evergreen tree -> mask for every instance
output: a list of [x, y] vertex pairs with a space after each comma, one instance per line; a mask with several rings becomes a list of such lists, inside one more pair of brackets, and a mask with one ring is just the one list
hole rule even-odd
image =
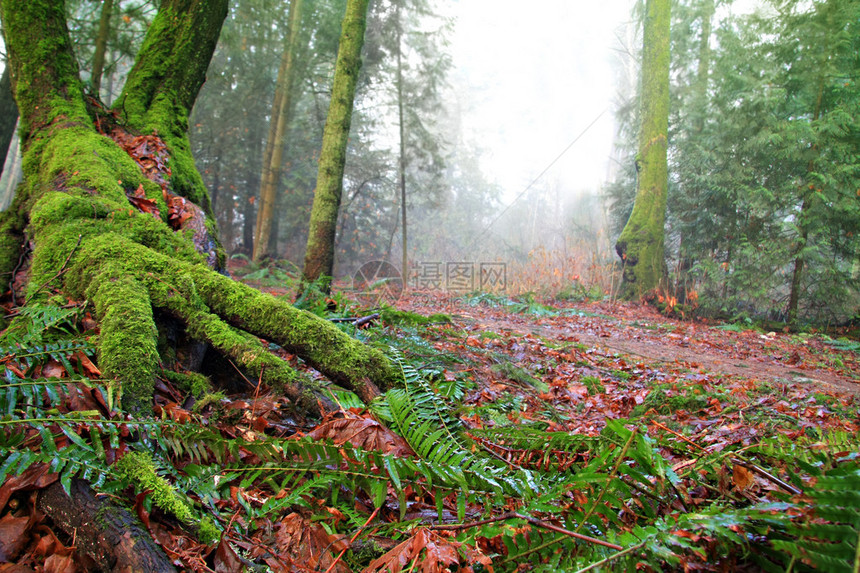
[[669, 42], [670, 0], [646, 0], [643, 43], [641, 110], [641, 125], [639, 135], [639, 150], [636, 161], [638, 173], [636, 198], [631, 215], [616, 243], [616, 251], [622, 260], [624, 296], [631, 298], [644, 295], [655, 290], [665, 275], [664, 246], [664, 228], [668, 179], [667, 164], [669, 95]]

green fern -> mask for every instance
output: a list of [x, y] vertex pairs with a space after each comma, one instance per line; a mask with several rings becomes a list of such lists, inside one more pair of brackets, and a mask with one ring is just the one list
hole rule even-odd
[[807, 563], [821, 571], [844, 572], [855, 572], [860, 570], [860, 550], [857, 542], [860, 537], [860, 469], [856, 462], [839, 467], [817, 478], [817, 482], [806, 491], [810, 501], [802, 507], [804, 511], [803, 518], [787, 527], [786, 532], [796, 539], [779, 540], [772, 542], [775, 548], [784, 551], [792, 557], [796, 569]]

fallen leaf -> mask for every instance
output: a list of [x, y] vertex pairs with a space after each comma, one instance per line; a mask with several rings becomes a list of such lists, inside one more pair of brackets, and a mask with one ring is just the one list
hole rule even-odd
[[[328, 534], [322, 525], [311, 522], [297, 513], [291, 513], [277, 524], [275, 536], [278, 553], [289, 556], [295, 563], [300, 563], [309, 570], [316, 570], [327, 571], [334, 561], [335, 555], [347, 547], [346, 541], [339, 536]], [[342, 562], [338, 562], [333, 571], [337, 573], [348, 573], [349, 569]]]
[[739, 491], [743, 491], [752, 485], [755, 481], [754, 474], [744, 467], [738, 464], [733, 465], [732, 482]]
[[27, 532], [30, 520], [30, 516], [16, 517], [10, 513], [0, 518], [0, 562], [7, 562], [14, 561], [23, 550], [29, 542], [29, 536]]
[[45, 561], [43, 573], [76, 573], [78, 570], [76, 566], [72, 555], [61, 555], [57, 553], [53, 553]]
[[404, 439], [395, 434], [375, 420], [368, 417], [360, 417], [356, 418], [340, 418], [321, 424], [307, 434], [311, 439], [318, 440], [331, 439], [338, 446], [348, 443], [355, 447], [366, 449], [399, 456], [414, 456], [413, 452]]
[[42, 489], [56, 482], [59, 478], [58, 474], [54, 473], [50, 473], [48, 464], [43, 463], [34, 463], [27, 468], [21, 475], [7, 477], [5, 481], [0, 488], [0, 510], [4, 509], [11, 495], [19, 491]]
[[222, 535], [221, 539], [218, 545], [215, 556], [215, 569], [216, 573], [239, 573], [243, 571], [243, 564], [236, 553], [231, 546], [226, 536]]

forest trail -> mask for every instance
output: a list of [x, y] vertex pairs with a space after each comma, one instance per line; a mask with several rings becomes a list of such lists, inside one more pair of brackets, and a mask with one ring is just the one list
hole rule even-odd
[[426, 314], [443, 310], [475, 332], [489, 332], [537, 336], [551, 342], [580, 344], [603, 354], [620, 355], [631, 361], [645, 361], [653, 370], [663, 366], [711, 375], [715, 374], [789, 385], [812, 386], [824, 391], [860, 394], [860, 365], [857, 353], [839, 352], [819, 337], [750, 330], [728, 330], [705, 322], [667, 318], [650, 306], [633, 303], [583, 303], [564, 305], [556, 316], [538, 307], [518, 313], [482, 304], [473, 305], [459, 298], [434, 295], [431, 303], [425, 298], [404, 298], [398, 306]]

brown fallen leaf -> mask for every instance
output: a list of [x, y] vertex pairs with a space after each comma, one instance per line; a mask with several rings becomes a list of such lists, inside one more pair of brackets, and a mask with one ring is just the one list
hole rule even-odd
[[10, 513], [0, 518], [0, 562], [7, 562], [14, 561], [24, 549], [30, 541], [28, 532], [30, 516], [16, 517]]
[[243, 564], [236, 553], [231, 546], [226, 536], [222, 536], [216, 551], [214, 563], [216, 573], [241, 573], [243, 570]]
[[338, 446], [348, 443], [353, 446], [399, 456], [414, 456], [412, 450], [403, 439], [375, 420], [369, 417], [358, 417], [354, 418], [341, 418], [332, 420], [319, 425], [306, 435], [315, 440], [331, 439]]
[[43, 572], [46, 573], [77, 573], [78, 569], [74, 561], [72, 554], [62, 555], [59, 553], [54, 553], [48, 557], [45, 561]]
[[733, 465], [732, 481], [738, 491], [743, 491], [752, 485], [755, 480], [754, 474], [744, 467], [738, 464]]
[[[480, 562], [486, 570], [493, 573], [492, 561], [481, 552], [465, 544], [441, 536], [425, 528], [416, 529], [413, 536], [370, 563], [363, 573], [381, 573], [385, 572], [398, 573], [411, 562], [415, 561], [410, 570], [418, 570], [424, 573], [444, 573], [452, 570], [456, 564], [458, 571], [473, 572], [470, 563]], [[461, 559], [460, 550], [466, 555]]]
[[81, 351], [78, 351], [73, 354], [73, 359], [79, 363], [83, 372], [88, 378], [95, 379], [101, 378], [102, 374], [101, 372], [88, 356]]
[[[291, 513], [277, 524], [275, 533], [277, 550], [279, 554], [289, 556], [294, 563], [299, 563], [309, 570], [327, 571], [334, 561], [335, 555], [347, 547], [346, 541], [338, 536], [328, 534], [322, 525], [311, 522], [297, 513]], [[348, 573], [349, 569], [338, 561], [331, 573]]]
[[7, 477], [7, 478], [0, 488], [0, 512], [4, 509], [11, 495], [19, 491], [42, 489], [52, 484], [59, 479], [58, 473], [50, 473], [48, 464], [42, 463], [35, 463], [30, 466], [20, 475]]

